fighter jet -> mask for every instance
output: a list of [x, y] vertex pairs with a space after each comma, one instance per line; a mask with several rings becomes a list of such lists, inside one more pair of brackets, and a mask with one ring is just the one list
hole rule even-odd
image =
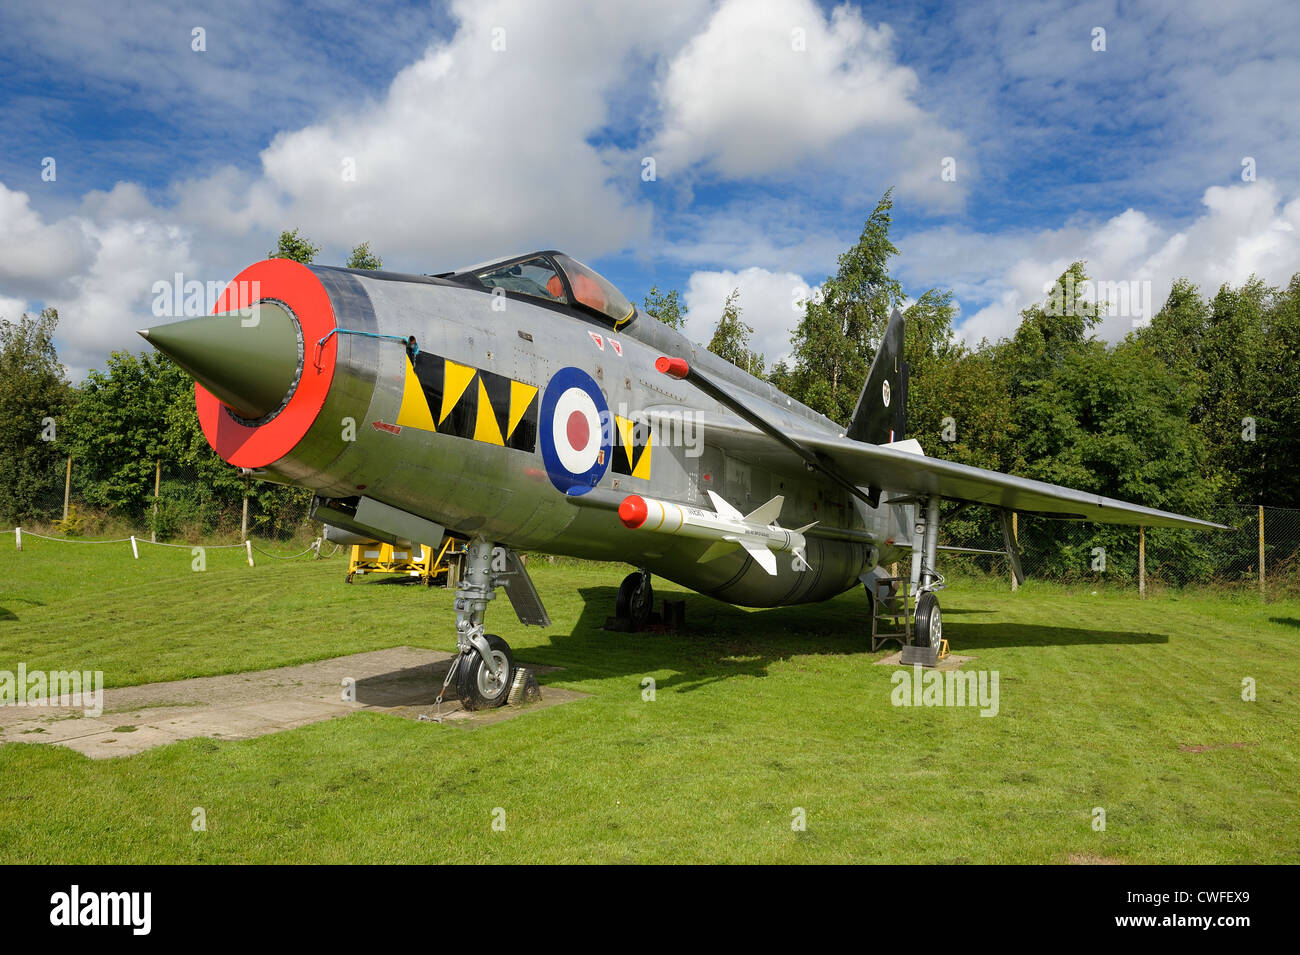
[[[485, 630], [486, 608], [502, 587], [523, 624], [549, 626], [549, 617], [517, 553], [527, 551], [627, 563], [637, 568], [618, 589], [618, 615], [644, 623], [653, 606], [652, 574], [734, 605], [767, 607], [823, 601], [862, 585], [868, 601], [901, 599], [914, 646], [936, 647], [943, 637], [936, 561], [942, 499], [995, 508], [1002, 515], [1006, 548], [1016, 576], [1022, 576], [1009, 524], [1011, 511], [1073, 520], [1209, 529], [1222, 525], [928, 456], [906, 433], [908, 370], [903, 357], [904, 319], [894, 312], [847, 429], [713, 354], [638, 309], [605, 278], [562, 252], [542, 250], [433, 276], [354, 270], [272, 259], [253, 264], [228, 285], [213, 313], [139, 332], [195, 379], [197, 415], [208, 442], [224, 460], [265, 480], [309, 488], [327, 537], [438, 543], [448, 531], [468, 541], [455, 601], [457, 655], [451, 674], [464, 707], [500, 706], [508, 698], [515, 661], [507, 642]], [[891, 577], [884, 567], [910, 563], [910, 575]]]

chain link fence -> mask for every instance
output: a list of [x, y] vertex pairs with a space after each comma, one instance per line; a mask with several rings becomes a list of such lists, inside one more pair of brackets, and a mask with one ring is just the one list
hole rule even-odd
[[[1235, 529], [1231, 531], [1204, 531], [1100, 525], [1017, 515], [1015, 525], [1025, 577], [1071, 583], [1095, 583], [1139, 587], [1144, 579], [1147, 587], [1204, 585], [1259, 587], [1262, 578], [1270, 592], [1300, 593], [1300, 509], [1264, 506], [1224, 505], [1211, 518]], [[999, 555], [939, 551], [938, 570], [945, 575], [1011, 576], [1000, 524], [986, 515], [960, 510], [954, 505], [941, 526], [940, 545], [998, 551]], [[1262, 552], [1264, 574], [1260, 574]]]
[[84, 538], [133, 534], [143, 539], [193, 544], [242, 541], [250, 537], [278, 541], [308, 541], [319, 534], [319, 527], [310, 521], [311, 491], [280, 486], [251, 484], [247, 497], [237, 491], [214, 489], [189, 470], [158, 468], [154, 462], [146, 462], [147, 478], [129, 492], [139, 503], [134, 508], [108, 507], [100, 497], [105, 490], [89, 491], [79, 479], [78, 462], [64, 459], [57, 465], [57, 474], [45, 481], [31, 513], [22, 518], [23, 527], [69, 537]]
[[[1225, 504], [1209, 517], [1235, 529], [1222, 532], [1101, 525], [1016, 515], [1015, 527], [1024, 573], [1028, 579], [1153, 588], [1192, 585], [1261, 587], [1261, 552], [1266, 591], [1300, 595], [1300, 509]], [[41, 496], [37, 517], [24, 520], [24, 526], [68, 537], [118, 536], [120, 532], [148, 539], [181, 543], [236, 542], [251, 537], [269, 540], [308, 542], [319, 534], [319, 526], [310, 521], [310, 491], [263, 485], [247, 496], [206, 487], [193, 473], [158, 473], [146, 466], [149, 478], [136, 497], [144, 503], [133, 517], [88, 498], [77, 478], [77, 461], [73, 461], [70, 482], [65, 459]], [[1011, 582], [1000, 522], [993, 510], [944, 502], [940, 546], [992, 551], [996, 554], [939, 551], [938, 571], [946, 576], [1000, 577]], [[156, 505], [153, 492], [155, 476], [158, 490]]]

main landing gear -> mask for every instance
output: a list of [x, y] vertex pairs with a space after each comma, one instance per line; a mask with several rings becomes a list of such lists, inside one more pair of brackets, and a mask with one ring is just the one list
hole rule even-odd
[[616, 604], [616, 617], [629, 621], [638, 629], [645, 626], [649, 620], [653, 607], [653, 592], [650, 573], [643, 570], [628, 575], [619, 587]]
[[[872, 614], [872, 652], [876, 651], [886, 641], [893, 640], [903, 646], [905, 656], [909, 654], [909, 648], [919, 648], [928, 651], [931, 658], [937, 654], [943, 642], [941, 613], [936, 592], [944, 587], [943, 577], [935, 569], [939, 523], [939, 497], [932, 496], [918, 503], [912, 546], [912, 564], [910, 578], [877, 576], [874, 570], [863, 575]], [[883, 631], [880, 624], [890, 620], [894, 629]]]
[[458, 583], [455, 604], [458, 653], [449, 670], [437, 702], [438, 707], [454, 679], [456, 692], [465, 710], [477, 710], [502, 706], [509, 698], [515, 666], [510, 646], [500, 636], [485, 632], [484, 620], [488, 603], [495, 599], [497, 586], [504, 588], [521, 622], [527, 625], [549, 626], [550, 621], [523, 564], [514, 552], [502, 547], [495, 547], [482, 537], [473, 539], [466, 547], [462, 574]]

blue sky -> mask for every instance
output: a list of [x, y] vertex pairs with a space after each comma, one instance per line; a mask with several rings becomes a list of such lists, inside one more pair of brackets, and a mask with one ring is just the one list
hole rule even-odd
[[[431, 272], [532, 247], [560, 247], [594, 264], [638, 302], [651, 284], [682, 289], [692, 310], [691, 336], [705, 341], [727, 291], [736, 286], [761, 351], [779, 358], [797, 319], [795, 290], [822, 281], [885, 189], [895, 188], [896, 271], [911, 295], [936, 285], [955, 290], [962, 334], [971, 341], [1009, 333], [1017, 315], [1072, 258], [1086, 258], [1099, 281], [1142, 289], [1148, 308], [1121, 302], [1103, 332], [1116, 339], [1158, 307], [1174, 277], [1188, 276], [1209, 290], [1255, 273], [1279, 285], [1300, 269], [1300, 109], [1300, 5], [1260, 3], [1241, 14], [1220, 3], [882, 3], [835, 5], [798, 0], [609, 4], [499, 0], [473, 4], [233, 2], [211, 6], [68, 2], [0, 13], [0, 317], [54, 303], [62, 313], [61, 354], [75, 378], [116, 348], [136, 348], [131, 330], [151, 322], [152, 284], [174, 276], [221, 282], [266, 253], [281, 228], [300, 227], [324, 248], [320, 262], [339, 262], [353, 243], [367, 238], [391, 268]], [[642, 180], [644, 159], [655, 159], [656, 179]], [[46, 156], [55, 159], [55, 180], [42, 179]], [[953, 160], [955, 182], [941, 177], [944, 159]]]

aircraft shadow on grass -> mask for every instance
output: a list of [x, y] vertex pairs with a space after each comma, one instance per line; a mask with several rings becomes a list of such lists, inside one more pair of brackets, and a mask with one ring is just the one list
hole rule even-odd
[[[638, 677], [663, 670], [678, 671], [675, 676], [657, 682], [658, 687], [676, 687], [691, 690], [735, 676], [766, 677], [771, 664], [798, 656], [856, 654], [870, 657], [870, 624], [865, 601], [839, 600], [826, 603], [748, 611], [701, 595], [673, 593], [670, 599], [686, 601], [686, 626], [682, 632], [619, 633], [603, 630], [605, 619], [613, 613], [616, 587], [582, 588], [583, 611], [569, 634], [552, 634], [550, 643], [519, 650], [523, 662], [564, 667], [564, 679], [602, 679], [620, 675]], [[957, 652], [1009, 647], [1149, 644], [1168, 642], [1168, 635], [1002, 622], [982, 624], [951, 618], [995, 612], [985, 609], [944, 607], [945, 633]], [[657, 609], [663, 595], [656, 595]]]
[[[0, 607], [0, 622], [15, 621], [19, 619], [18, 615], [12, 610], [5, 607]], [[6, 598], [28, 606], [37, 607], [42, 607], [46, 605], [43, 602], [32, 599], [20, 597], [13, 597], [11, 598]]]

